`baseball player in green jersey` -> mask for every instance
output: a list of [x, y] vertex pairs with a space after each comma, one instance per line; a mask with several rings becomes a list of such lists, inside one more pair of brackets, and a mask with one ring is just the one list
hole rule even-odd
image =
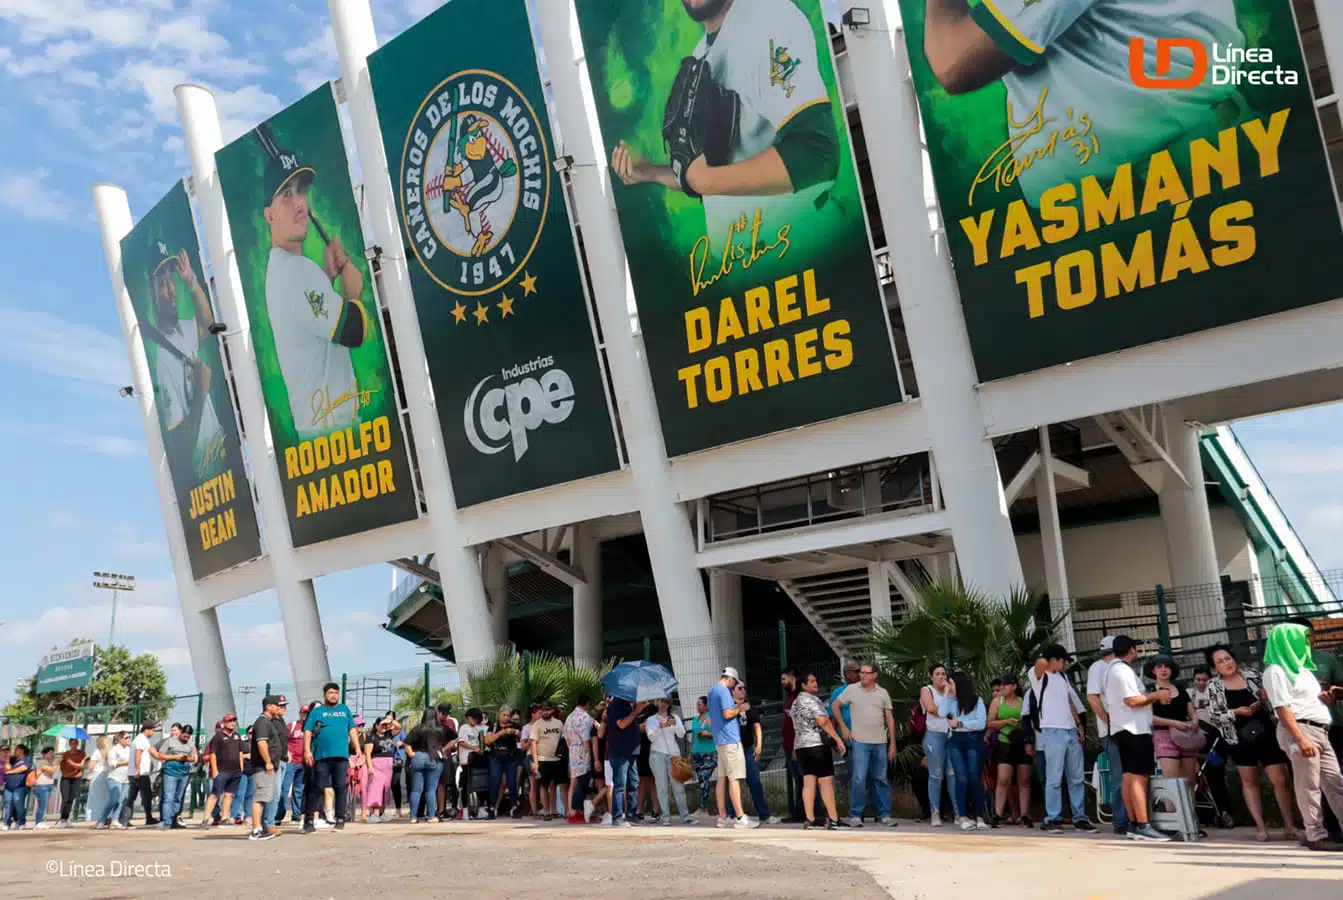
[[[199, 283], [185, 248], [173, 254], [163, 242], [157, 242], [158, 259], [150, 278], [153, 308], [152, 339], [158, 346], [152, 380], [156, 406], [168, 454], [173, 459], [190, 460], [199, 478], [205, 478], [214, 462], [223, 457], [223, 434], [210, 394], [214, 372], [198, 356], [200, 343], [208, 338], [208, 326], [213, 320], [208, 298]], [[191, 318], [184, 317], [179, 302], [179, 283], [186, 289], [190, 302]]]
[[665, 109], [663, 136], [671, 158], [666, 166], [641, 159], [623, 142], [612, 151], [612, 168], [625, 184], [653, 183], [703, 198], [708, 232], [715, 245], [744, 220], [747, 230], [758, 213], [769, 234], [801, 211], [809, 210], [837, 176], [840, 146], [830, 101], [816, 58], [816, 39], [810, 22], [791, 0], [681, 0], [687, 14], [704, 28], [705, 36], [682, 65]]
[[[951, 95], [972, 92], [1001, 79], [1007, 91], [1010, 148], [1025, 198], [1034, 206], [1045, 189], [1093, 175], [1104, 181], [1126, 162], [1142, 162], [1172, 143], [1210, 136], [1239, 122], [1247, 109], [1234, 85], [1214, 85], [1211, 77], [1194, 87], [1176, 90], [1153, 90], [1136, 85], [1130, 74], [1130, 39], [1144, 39], [1144, 73], [1157, 72], [1156, 38], [1196, 39], [1211, 54], [1213, 44], [1245, 46], [1232, 0], [926, 0], [925, 53], [933, 74]], [[1195, 71], [1194, 52], [1186, 47], [1174, 47], [1164, 78], [1174, 80]]]
[[330, 235], [321, 265], [304, 255], [302, 248], [312, 226], [308, 198], [315, 171], [302, 164], [294, 152], [281, 150], [269, 159], [265, 175], [265, 217], [271, 231], [272, 245], [266, 272], [266, 301], [279, 363], [286, 385], [295, 428], [300, 435], [324, 433], [355, 423], [361, 402], [349, 351], [362, 345], [370, 331], [366, 312], [359, 300], [364, 284], [362, 273], [351, 262], [338, 237]]

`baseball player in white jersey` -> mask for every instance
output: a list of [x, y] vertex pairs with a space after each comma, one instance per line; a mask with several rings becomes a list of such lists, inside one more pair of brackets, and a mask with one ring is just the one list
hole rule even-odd
[[[1130, 75], [1130, 38], [1144, 39], [1144, 73], [1157, 73], [1156, 38], [1182, 38], [1199, 40], [1211, 57], [1213, 44], [1245, 46], [1232, 0], [927, 0], [924, 51], [933, 74], [950, 94], [969, 93], [1001, 79], [1007, 89], [1010, 131], [1017, 160], [1032, 159], [1018, 178], [1025, 198], [1034, 205], [1046, 189], [1093, 175], [1104, 181], [1126, 162], [1141, 165], [1154, 153], [1175, 142], [1213, 134], [1237, 123], [1245, 107], [1234, 85], [1214, 85], [1210, 76], [1197, 86], [1185, 89], [1155, 90], [1138, 86]], [[1186, 47], [1175, 47], [1164, 78], [1175, 79], [1194, 72], [1194, 53]], [[1084, 139], [1091, 152], [1078, 150], [1059, 138], [1069, 127], [1092, 130]]]
[[692, 57], [708, 62], [714, 84], [722, 94], [733, 97], [732, 106], [739, 110], [736, 122], [714, 122], [707, 142], [711, 148], [722, 134], [731, 134], [720, 160], [712, 152], [696, 156], [679, 178], [671, 166], [654, 164], [640, 158], [623, 142], [612, 151], [612, 168], [625, 184], [652, 183], [704, 197], [707, 231], [713, 245], [721, 245], [732, 224], [744, 220], [748, 231], [759, 209], [764, 233], [773, 234], [779, 225], [789, 224], [789, 214], [809, 209], [834, 181], [838, 167], [839, 143], [829, 98], [817, 60], [816, 38], [809, 20], [791, 0], [681, 0], [687, 14], [706, 30]]
[[[198, 282], [185, 249], [171, 255], [161, 242], [158, 246], [160, 258], [151, 276], [151, 289], [155, 312], [152, 338], [158, 345], [153, 381], [156, 406], [166, 444], [184, 457], [188, 452], [199, 477], [205, 477], [211, 464], [222, 456], [222, 429], [210, 395], [213, 373], [198, 357], [200, 341], [212, 318], [208, 300]], [[177, 279], [184, 284], [192, 300], [194, 315], [191, 319], [179, 318]]]
[[267, 166], [265, 218], [271, 230], [272, 244], [266, 271], [266, 301], [278, 358], [286, 386], [295, 428], [300, 435], [325, 433], [356, 423], [361, 402], [349, 351], [362, 345], [370, 331], [366, 312], [358, 299], [363, 289], [363, 275], [351, 262], [338, 237], [331, 236], [321, 265], [303, 255], [303, 245], [311, 227], [308, 193], [315, 176], [314, 170], [301, 164], [294, 153], [286, 151], [271, 159]]

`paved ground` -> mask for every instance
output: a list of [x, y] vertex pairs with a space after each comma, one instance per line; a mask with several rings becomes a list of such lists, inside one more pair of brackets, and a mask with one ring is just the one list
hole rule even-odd
[[286, 835], [264, 844], [248, 843], [242, 830], [99, 832], [77, 829], [0, 835], [0, 898], [62, 897], [113, 898], [222, 896], [320, 898], [406, 895], [422, 877], [426, 894], [553, 900], [636, 897], [642, 900], [803, 898], [933, 900], [991, 897], [995, 900], [1107, 900], [1149, 895], [1160, 900], [1236, 900], [1336, 900], [1343, 895], [1343, 854], [1316, 854], [1281, 841], [1260, 846], [1241, 834], [1196, 844], [1136, 845], [1110, 837], [1050, 836], [1011, 830], [967, 835], [906, 825], [893, 829], [809, 833], [787, 826], [747, 832], [720, 831], [711, 827], [608, 829], [501, 823], [456, 823], [437, 826], [351, 826], [342, 834]]

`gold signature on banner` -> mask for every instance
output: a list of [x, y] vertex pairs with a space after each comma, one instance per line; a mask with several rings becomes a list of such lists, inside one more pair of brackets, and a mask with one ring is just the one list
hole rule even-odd
[[[1093, 134], [1093, 123], [1088, 113], [1075, 114], [1073, 107], [1066, 108], [1067, 124], [1059, 127], [1048, 128], [1058, 117], [1045, 117], [1044, 108], [1049, 88], [1042, 89], [1036, 105], [1028, 117], [1022, 122], [1016, 121], [1010, 100], [1006, 106], [1010, 135], [984, 162], [971, 185], [967, 203], [973, 207], [976, 189], [983, 184], [992, 183], [996, 194], [1016, 182], [1022, 174], [1040, 160], [1055, 157], [1060, 142], [1071, 148], [1079, 165], [1085, 165], [1101, 151], [1098, 135]], [[1021, 153], [1023, 147], [1043, 134], [1043, 144]]]
[[356, 389], [341, 394], [335, 397], [331, 397], [329, 388], [323, 387], [312, 393], [311, 406], [313, 414], [312, 426], [315, 428], [324, 424], [338, 409], [352, 402], [356, 411], [366, 406], [371, 402], [371, 398], [378, 392], [373, 390], [359, 390], [356, 383]]
[[[689, 255], [692, 295], [696, 296], [732, 272], [737, 265], [744, 269], [748, 268], [764, 256], [777, 250], [777, 258], [783, 259], [791, 248], [790, 234], [791, 226], [786, 224], [779, 227], [772, 243], [762, 245], [760, 234], [763, 221], [761, 210], [757, 209], [750, 223], [744, 213], [730, 224], [723, 245], [722, 260], [717, 272], [705, 279], [705, 271], [708, 265], [711, 251], [711, 241], [708, 235], [698, 238]], [[749, 233], [749, 244], [738, 241], [738, 237], [744, 237]]]

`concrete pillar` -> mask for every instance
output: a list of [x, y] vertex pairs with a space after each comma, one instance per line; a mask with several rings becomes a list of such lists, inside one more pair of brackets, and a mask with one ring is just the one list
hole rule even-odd
[[127, 197], [122, 188], [98, 183], [92, 190], [112, 287], [128, 350], [136, 399], [140, 410], [160, 505], [195, 683], [203, 696], [203, 722], [211, 723], [234, 711], [233, 693], [217, 615], [213, 608], [206, 608], [192, 574], [186, 543], [154, 403], [153, 387], [146, 356], [138, 334], [138, 321], [125, 284], [121, 264], [121, 241], [132, 229], [132, 218]]
[[[1331, 80], [1335, 97], [1343, 98], [1343, 5], [1334, 0], [1315, 0], [1314, 4]], [[1343, 117], [1343, 102], [1335, 102], [1333, 115]]]
[[573, 587], [573, 612], [574, 658], [579, 664], [594, 667], [600, 666], [603, 657], [602, 650], [603, 615], [602, 594], [601, 546], [589, 524], [581, 523], [573, 527], [571, 540], [572, 560], [585, 577], [586, 583]]
[[218, 311], [229, 331], [220, 339], [227, 342], [249, 453], [265, 528], [267, 550], [274, 566], [276, 593], [295, 685], [299, 696], [318, 696], [331, 676], [313, 582], [298, 577], [298, 564], [291, 536], [249, 324], [248, 315], [221, 188], [215, 166], [215, 154], [224, 144], [213, 94], [200, 86], [183, 84], [174, 88], [193, 174], [193, 184], [211, 263]]
[[988, 439], [976, 391], [977, 378], [949, 258], [937, 252], [929, 229], [923, 182], [919, 118], [902, 36], [889, 25], [900, 20], [896, 0], [840, 0], [842, 10], [860, 6], [871, 13], [871, 26], [845, 32], [846, 44], [875, 183], [924, 412], [964, 583], [994, 596], [1005, 596], [1024, 581], [993, 448]]
[[722, 664], [733, 666], [741, 672], [745, 665], [746, 656], [742, 604], [742, 580], [740, 574], [720, 569], [712, 569], [709, 574], [709, 590], [712, 622], [716, 645]]
[[1172, 586], [1168, 594], [1178, 614], [1181, 634], [1194, 636], [1185, 640], [1186, 646], [1206, 646], [1223, 639], [1226, 620], [1220, 577], [1199, 447], [1199, 429], [1185, 423], [1180, 404], [1173, 402], [1162, 405], [1167, 451], [1176, 467], [1183, 473], [1188, 484], [1170, 476], [1164, 477], [1158, 497], [1162, 522], [1165, 533]]
[[371, 242], [383, 248], [379, 286], [394, 329], [404, 389], [432, 532], [454, 652], [459, 667], [485, 664], [494, 659], [494, 643], [484, 585], [475, 549], [465, 545], [428, 371], [428, 365], [410, 283], [402, 236], [366, 60], [378, 47], [369, 0], [329, 0], [334, 35], [343, 73], [343, 80], [363, 182], [363, 208], [371, 225]]
[[1075, 650], [1075, 639], [1071, 611], [1071, 599], [1068, 586], [1058, 507], [1054, 460], [1048, 426], [1041, 426], [1039, 430], [1041, 465], [1035, 477], [1036, 496], [1047, 590], [1050, 600], [1050, 618], [1064, 620], [1060, 628], [1061, 643], [1069, 650]]
[[505, 646], [509, 644], [509, 581], [504, 548], [500, 544], [491, 542], [486, 548], [480, 559], [484, 568], [483, 577], [490, 606], [490, 618], [493, 641], [496, 646]]
[[559, 129], [565, 138], [562, 152], [575, 160], [571, 171], [576, 220], [581, 226], [587, 247], [594, 302], [605, 339], [612, 380], [665, 630], [685, 712], [717, 679], [721, 665], [716, 653], [705, 649], [705, 640], [713, 631], [688, 516], [676, 499], [651, 380], [640, 340], [634, 335], [630, 319], [633, 294], [609, 182], [610, 175], [597, 122], [591, 86], [572, 0], [550, 0], [536, 5], [535, 12], [547, 55]]
[[880, 562], [868, 563], [868, 574], [871, 603], [871, 615], [874, 628], [881, 625], [889, 625], [892, 617], [891, 585], [886, 573], [886, 563]]

